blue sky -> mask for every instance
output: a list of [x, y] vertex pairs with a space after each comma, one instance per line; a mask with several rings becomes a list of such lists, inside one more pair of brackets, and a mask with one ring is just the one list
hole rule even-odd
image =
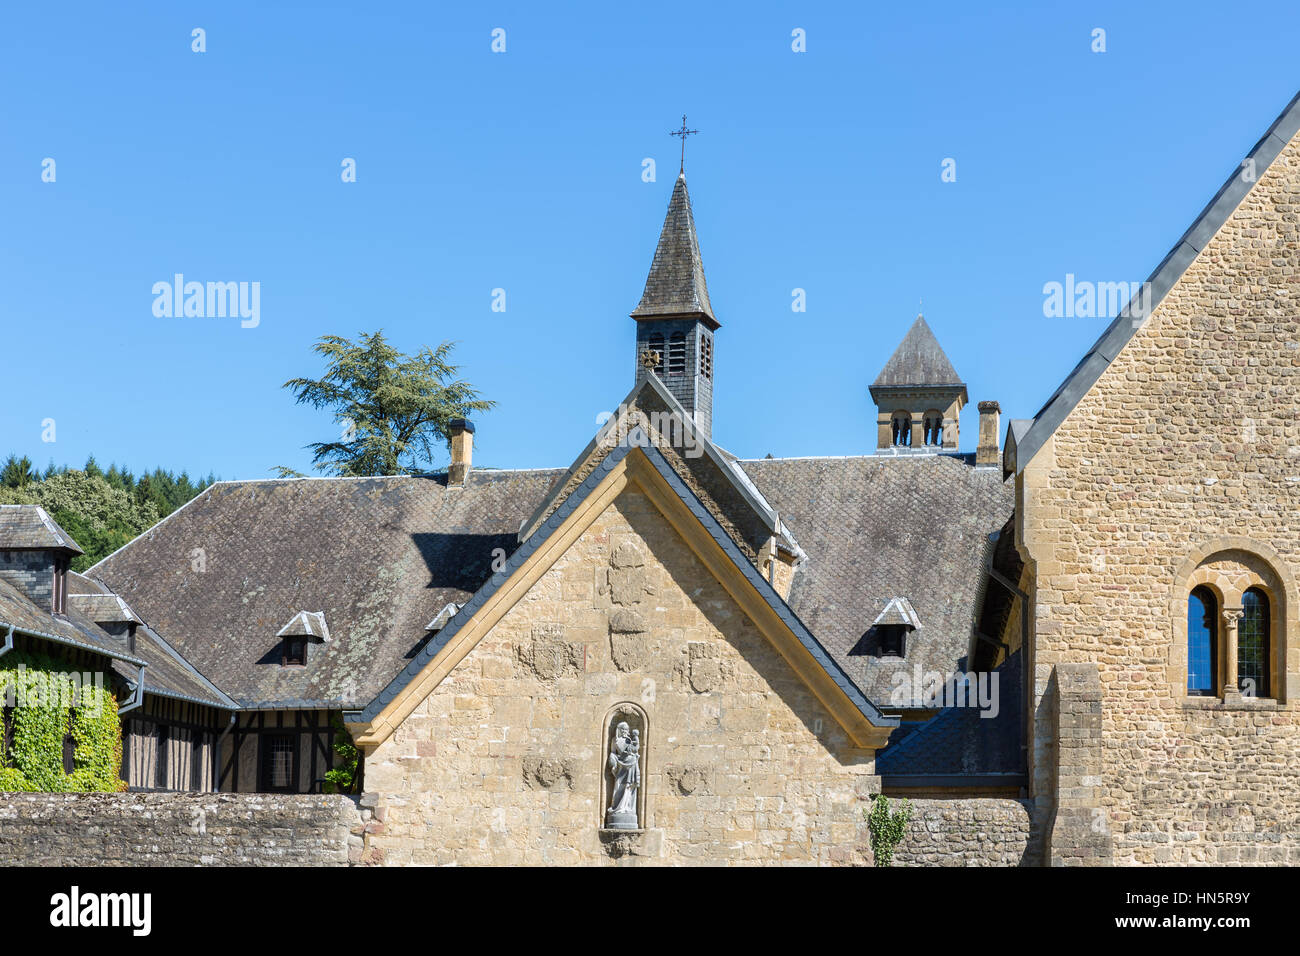
[[[467, 377], [500, 407], [480, 417], [475, 462], [502, 467], [566, 466], [632, 383], [632, 319], [676, 173], [678, 142], [667, 135], [686, 112], [694, 128], [686, 163], [712, 301], [718, 317], [714, 438], [742, 457], [869, 453], [876, 439], [868, 386], [916, 314], [918, 302], [970, 391], [961, 443], [974, 447], [977, 400], [997, 398], [1009, 417], [1031, 417], [1106, 325], [1106, 318], [1044, 318], [1044, 282], [1144, 280], [1297, 90], [1300, 11], [1280, 6], [1261, 18], [1207, 3], [933, 4], [366, 4], [227, 3], [10, 4], [0, 29], [0, 349], [6, 385], [0, 407], [0, 449], [78, 465], [87, 458], [239, 478], [267, 477], [280, 463], [308, 471], [307, 443], [336, 435], [327, 414], [296, 406], [283, 381], [322, 370], [309, 348], [320, 335], [382, 328], [405, 351], [451, 338]], [[236, 318], [156, 318], [152, 285], [181, 272], [190, 280], [260, 282], [260, 324], [244, 329]], [[357, 183], [340, 182], [344, 157], [357, 160]], [[791, 312], [792, 289], [806, 289], [807, 312]], [[643, 158], [657, 160], [657, 182], [642, 182]], [[207, 52], [191, 52], [193, 28], [205, 29]], [[492, 53], [492, 29], [506, 30], [506, 53]], [[1106, 53], [1091, 52], [1093, 29], [1106, 30]], [[492, 289], [506, 289], [506, 312], [492, 312]], [[791, 51], [793, 29], [806, 30], [806, 53]], [[56, 160], [56, 182], [40, 180], [45, 157]], [[940, 180], [945, 158], [956, 160], [956, 182]], [[42, 442], [42, 420], [53, 418], [56, 442]]]

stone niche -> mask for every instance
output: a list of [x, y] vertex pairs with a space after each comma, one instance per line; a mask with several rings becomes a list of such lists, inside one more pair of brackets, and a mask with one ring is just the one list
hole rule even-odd
[[[650, 755], [649, 726], [648, 715], [642, 707], [632, 702], [623, 702], [613, 706], [603, 719], [601, 743], [598, 752], [602, 761], [598, 827], [601, 842], [608, 854], [613, 858], [658, 855], [663, 834], [650, 828], [648, 822], [647, 780]], [[607, 815], [615, 795], [616, 779], [610, 764], [610, 754], [615, 751], [619, 725], [627, 723], [629, 734], [635, 733], [638, 743], [638, 759], [639, 777], [635, 797], [636, 824], [634, 828], [611, 826]]]

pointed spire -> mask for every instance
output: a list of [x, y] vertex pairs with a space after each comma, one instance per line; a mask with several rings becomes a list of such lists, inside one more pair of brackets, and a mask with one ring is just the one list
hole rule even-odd
[[719, 327], [710, 303], [689, 196], [684, 175], [680, 175], [676, 182], [640, 303], [630, 315], [637, 320], [689, 316], [700, 317], [712, 330]]
[[922, 315], [918, 314], [915, 321], [872, 385], [872, 389], [879, 387], [931, 386], [965, 386], [960, 378]]

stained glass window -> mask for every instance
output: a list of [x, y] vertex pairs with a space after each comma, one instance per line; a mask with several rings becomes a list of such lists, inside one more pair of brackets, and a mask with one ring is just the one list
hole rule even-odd
[[1242, 694], [1248, 696], [1269, 697], [1270, 693], [1268, 666], [1269, 652], [1269, 604], [1267, 596], [1257, 588], [1250, 588], [1244, 593], [1242, 601], [1243, 617], [1239, 624], [1238, 639], [1238, 679]]
[[1187, 628], [1188, 642], [1188, 695], [1214, 696], [1216, 691], [1216, 656], [1218, 607], [1214, 594], [1209, 588], [1201, 586], [1194, 589], [1189, 596]]

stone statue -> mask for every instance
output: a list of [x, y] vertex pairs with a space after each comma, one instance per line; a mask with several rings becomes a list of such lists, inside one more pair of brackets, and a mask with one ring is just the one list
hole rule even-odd
[[630, 730], [627, 722], [618, 722], [608, 761], [609, 770], [614, 780], [611, 802], [606, 815], [606, 826], [611, 829], [638, 829], [637, 798], [640, 782], [639, 750], [640, 743], [638, 730]]

